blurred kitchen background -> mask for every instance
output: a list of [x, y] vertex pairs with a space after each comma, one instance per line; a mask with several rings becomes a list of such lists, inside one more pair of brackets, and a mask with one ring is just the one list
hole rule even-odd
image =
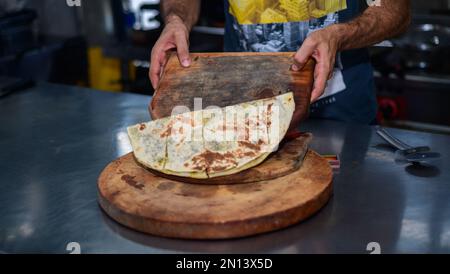
[[[159, 0], [81, 0], [81, 7], [76, 5], [78, 1], [54, 0], [0, 0], [0, 75], [70, 85], [76, 85], [114, 92], [127, 92], [149, 94], [153, 93], [148, 77], [149, 58], [151, 49], [162, 29], [162, 24], [159, 9]], [[383, 47], [372, 47], [371, 52], [374, 64], [379, 105], [378, 120], [380, 124], [396, 127], [450, 134], [450, 0], [430, 0], [424, 1], [412, 0], [413, 8], [413, 22], [408, 32], [404, 35], [383, 43]], [[191, 52], [213, 52], [222, 51], [224, 18], [223, 9], [223, 0], [203, 0], [200, 21], [191, 36]], [[74, 3], [72, 7], [68, 6], [67, 2]]]

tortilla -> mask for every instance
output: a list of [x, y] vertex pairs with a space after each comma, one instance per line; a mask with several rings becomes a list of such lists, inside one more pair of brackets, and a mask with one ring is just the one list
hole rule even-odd
[[[143, 124], [139, 124], [128, 128], [129, 135], [136, 159], [145, 166], [166, 174], [201, 179], [230, 175], [253, 167], [264, 161], [275, 150], [287, 131], [295, 108], [293, 94], [289, 92], [276, 97], [249, 102], [223, 108], [208, 109], [180, 114]], [[144, 124], [144, 129], [140, 130]]]
[[265, 110], [267, 111], [266, 116], [268, 135], [269, 141], [272, 150], [276, 150], [278, 145], [284, 137], [290, 125], [295, 107], [294, 100], [292, 96], [278, 96], [273, 100], [269, 99], [264, 101]]
[[204, 145], [202, 135], [202, 111], [195, 111], [173, 116], [171, 119], [171, 125], [170, 132], [167, 139], [167, 151], [165, 164], [163, 172], [173, 175], [196, 178], [208, 178], [206, 172], [206, 165], [200, 160], [196, 156], [202, 153], [204, 149]]
[[152, 169], [159, 170], [164, 169], [167, 158], [166, 155], [166, 148], [167, 136], [166, 131], [171, 119], [168, 117], [165, 118], [146, 123], [142, 123], [128, 128], [128, 134], [135, 157], [139, 163]]

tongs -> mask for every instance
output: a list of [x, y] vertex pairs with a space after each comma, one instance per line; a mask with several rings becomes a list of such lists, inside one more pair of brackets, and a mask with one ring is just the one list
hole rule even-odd
[[423, 146], [413, 147], [405, 143], [397, 138], [393, 136], [384, 129], [378, 126], [376, 128], [376, 133], [383, 139], [392, 146], [397, 149], [395, 153], [397, 160], [401, 160], [413, 163], [420, 163], [427, 162], [428, 160], [440, 158], [440, 153], [432, 152], [430, 146]]

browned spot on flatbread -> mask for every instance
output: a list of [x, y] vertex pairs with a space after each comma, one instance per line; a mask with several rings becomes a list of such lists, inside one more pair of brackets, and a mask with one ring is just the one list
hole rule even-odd
[[171, 121], [167, 126], [165, 130], [160, 134], [160, 137], [163, 138], [170, 136], [172, 131], [173, 121]]
[[225, 166], [213, 166], [211, 169], [211, 170], [216, 172], [219, 171], [223, 171], [227, 169], [229, 167]]
[[250, 152], [244, 152], [242, 155], [246, 157], [252, 157], [256, 156], [256, 153], [254, 152], [248, 151]]
[[245, 133], [244, 140], [249, 140], [250, 138], [250, 122], [248, 118], [246, 118], [245, 123]]
[[216, 129], [218, 132], [225, 132], [227, 129], [226, 122], [223, 122], [217, 126]]
[[231, 166], [237, 165], [234, 154], [230, 152], [222, 153], [217, 152], [213, 152], [209, 150], [207, 150], [202, 153], [192, 158], [193, 166], [193, 170], [208, 170], [219, 171], [224, 170]]
[[197, 164], [193, 166], [192, 169], [196, 171], [204, 171], [206, 169], [205, 165], [199, 164]]
[[139, 129], [141, 131], [143, 131], [146, 127], [147, 126], [143, 123], [141, 123]]
[[249, 142], [244, 141], [240, 141], [237, 143], [241, 146], [243, 146], [255, 151], [259, 151], [261, 150], [261, 146], [263, 142], [262, 140], [259, 140], [257, 144], [256, 144]]
[[267, 110], [270, 115], [272, 112], [273, 103], [271, 103], [268, 105], [268, 109]]
[[270, 103], [267, 108], [267, 118], [266, 116], [267, 122], [267, 126], [270, 127], [272, 123], [271, 119], [268, 118], [271, 117], [272, 113], [272, 111], [273, 103]]
[[137, 190], [142, 190], [144, 188], [144, 184], [138, 182], [134, 180], [136, 176], [127, 175], [123, 175], [122, 177], [121, 175], [121, 180], [123, 181], [134, 188], [139, 189]]
[[[179, 119], [183, 124], [185, 124], [189, 125], [193, 127], [194, 125], [194, 119], [191, 117], [186, 117], [184, 114], [182, 117], [181, 115], [181, 120]], [[194, 115], [191, 112], [190, 116]]]

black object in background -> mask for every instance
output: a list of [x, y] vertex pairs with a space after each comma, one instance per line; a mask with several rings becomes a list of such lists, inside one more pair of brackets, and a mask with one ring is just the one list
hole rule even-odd
[[225, 23], [225, 18], [224, 5], [223, 0], [209, 0], [207, 1], [202, 1], [201, 4], [201, 11], [199, 20], [198, 25], [208, 26], [213, 27], [224, 27]]
[[32, 28], [32, 24], [37, 17], [36, 11], [25, 9], [20, 11], [3, 14], [0, 18], [0, 55], [16, 54], [31, 48], [35, 45], [35, 39]]

